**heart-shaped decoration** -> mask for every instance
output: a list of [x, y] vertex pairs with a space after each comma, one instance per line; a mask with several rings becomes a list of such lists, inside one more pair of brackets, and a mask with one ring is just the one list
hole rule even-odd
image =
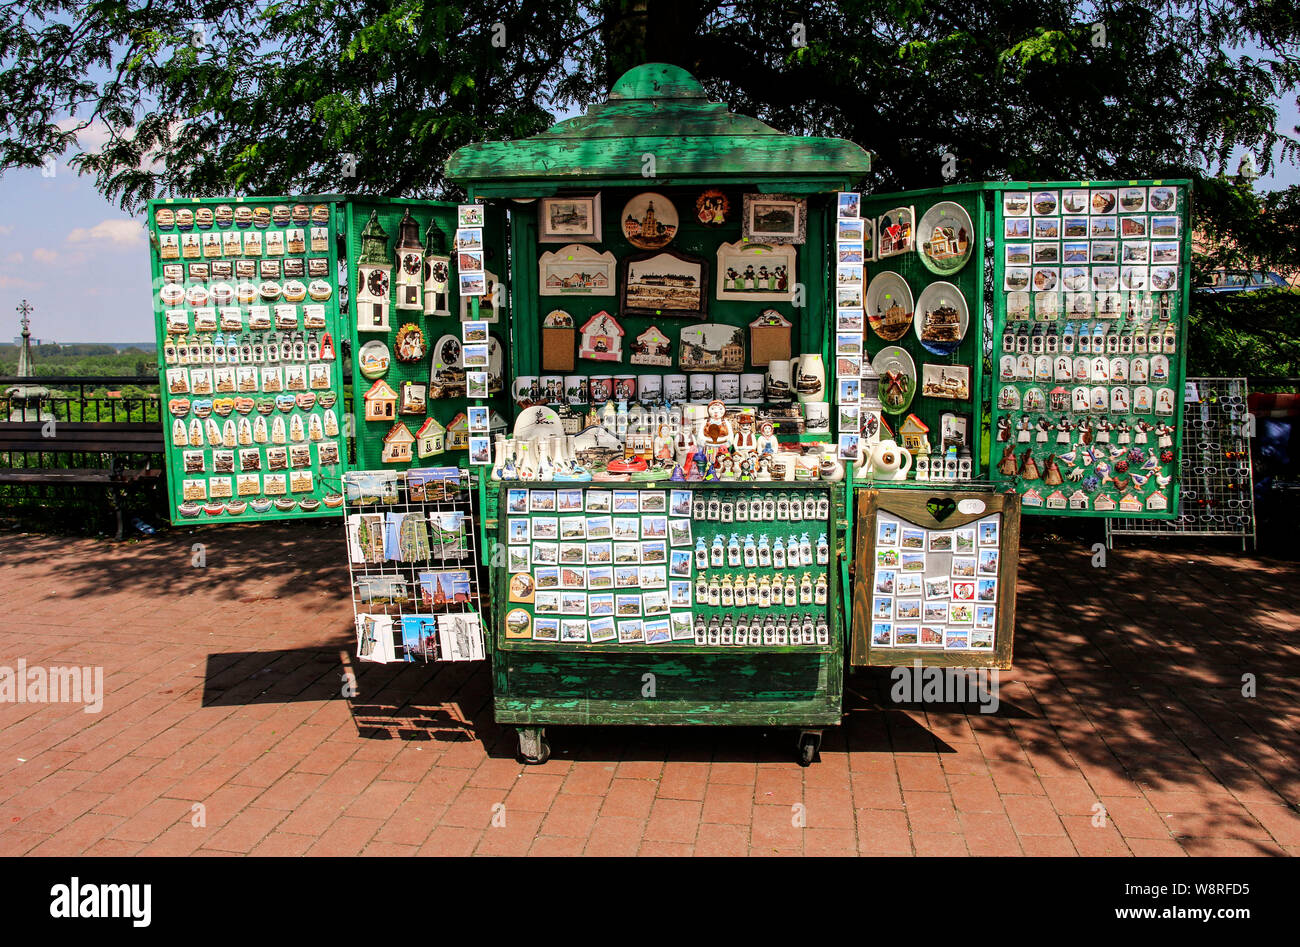
[[932, 497], [927, 501], [926, 509], [936, 522], [942, 522], [958, 509], [956, 501], [949, 497]]

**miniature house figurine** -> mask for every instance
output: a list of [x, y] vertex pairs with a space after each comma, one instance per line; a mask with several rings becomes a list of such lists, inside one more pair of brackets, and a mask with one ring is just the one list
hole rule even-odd
[[899, 432], [903, 447], [915, 455], [928, 455], [931, 449], [928, 438], [929, 428], [914, 414], [909, 414], [900, 426]]
[[392, 267], [387, 250], [388, 235], [379, 224], [377, 211], [373, 211], [362, 233], [356, 289], [356, 299], [357, 327], [359, 332], [389, 332], [389, 327], [390, 284]]
[[398, 270], [396, 280], [397, 310], [422, 310], [423, 255], [419, 234], [418, 222], [412, 218], [408, 208], [399, 223], [397, 244], [395, 248]]
[[630, 360], [631, 364], [642, 365], [669, 366], [671, 362], [670, 350], [671, 344], [669, 338], [662, 333], [657, 327], [652, 325], [636, 338]]
[[602, 310], [591, 317], [581, 329], [579, 357], [585, 360], [622, 362], [622, 338], [625, 331], [609, 313]]
[[424, 271], [423, 308], [425, 315], [446, 316], [451, 314], [449, 309], [450, 259], [446, 243], [446, 236], [435, 220], [431, 218], [425, 237], [423, 264]]
[[469, 435], [467, 417], [464, 412], [459, 412], [446, 427], [446, 450], [468, 450], [469, 444]]
[[416, 439], [404, 422], [396, 422], [384, 438], [384, 445], [381, 458], [384, 463], [409, 462], [412, 458], [412, 446]]
[[424, 458], [440, 454], [445, 450], [445, 430], [436, 418], [431, 417], [426, 419], [415, 435], [417, 443], [416, 449], [419, 457]]
[[365, 420], [370, 421], [383, 421], [392, 420], [396, 415], [397, 394], [382, 378], [375, 381], [371, 387], [363, 396], [365, 407]]

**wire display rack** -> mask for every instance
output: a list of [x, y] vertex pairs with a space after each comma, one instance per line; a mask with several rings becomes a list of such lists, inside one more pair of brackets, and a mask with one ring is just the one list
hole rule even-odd
[[1183, 485], [1177, 518], [1168, 521], [1123, 519], [1106, 520], [1106, 548], [1113, 548], [1113, 537], [1122, 535], [1141, 536], [1171, 534], [1186, 536], [1232, 537], [1241, 539], [1243, 552], [1256, 541], [1256, 533], [1250, 439], [1253, 435], [1253, 419], [1247, 409], [1247, 383], [1245, 378], [1190, 378], [1183, 411], [1184, 433], [1179, 473]]
[[344, 476], [344, 518], [359, 660], [376, 663], [482, 660], [485, 656], [482, 581], [477, 550], [476, 492], [472, 476], [461, 468], [449, 467], [392, 471], [351, 471]]

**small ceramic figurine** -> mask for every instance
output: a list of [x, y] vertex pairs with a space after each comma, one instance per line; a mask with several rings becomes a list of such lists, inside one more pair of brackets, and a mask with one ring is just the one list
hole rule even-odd
[[1030, 441], [1033, 428], [1033, 423], [1028, 417], [1022, 416], [1017, 424], [1017, 443], [1027, 443]]
[[764, 454], [775, 455], [779, 449], [779, 443], [774, 433], [774, 427], [771, 421], [764, 421], [761, 426], [759, 436], [756, 442], [756, 448], [760, 454]]
[[1009, 442], [1011, 438], [1012, 428], [1012, 423], [1009, 416], [1003, 415], [998, 422], [998, 429], [997, 438], [998, 442]]
[[754, 432], [754, 416], [746, 411], [737, 418], [736, 429], [733, 433], [731, 439], [731, 447], [737, 454], [754, 453], [757, 449], [757, 444]]
[[721, 447], [728, 446], [732, 435], [732, 427], [726, 417], [726, 406], [722, 401], [715, 399], [709, 403], [707, 410], [708, 418], [703, 427], [703, 444], [712, 447]]
[[1062, 416], [1056, 426], [1057, 434], [1056, 443], [1061, 444], [1071, 444], [1071, 431], [1073, 426], [1068, 417]]

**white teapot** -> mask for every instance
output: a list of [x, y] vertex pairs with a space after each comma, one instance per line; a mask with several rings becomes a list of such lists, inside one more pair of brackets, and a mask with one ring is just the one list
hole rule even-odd
[[884, 480], [905, 481], [912, 465], [912, 455], [892, 440], [885, 440], [872, 444], [862, 444], [862, 456], [854, 475]]

